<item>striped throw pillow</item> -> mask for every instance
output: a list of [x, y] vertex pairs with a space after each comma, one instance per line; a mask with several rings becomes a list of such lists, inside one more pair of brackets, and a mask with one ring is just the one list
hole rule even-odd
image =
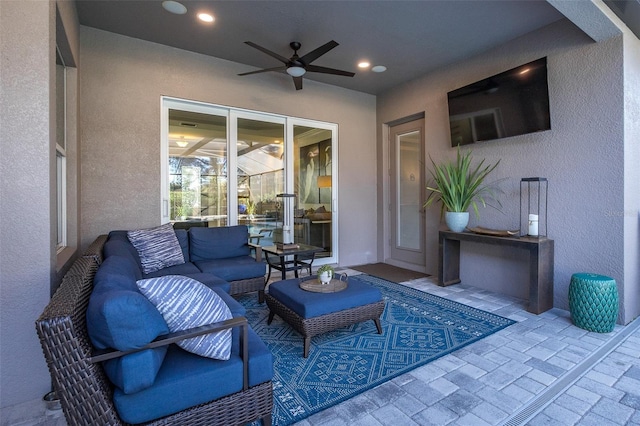
[[[174, 275], [169, 275], [162, 277], [138, 280], [137, 285], [140, 290], [157, 308], [164, 318], [171, 332], [179, 331], [223, 321], [233, 318], [229, 308], [215, 292], [198, 281], [184, 276]], [[230, 357], [232, 340], [231, 329], [183, 340], [177, 343], [183, 349], [201, 356], [227, 361]]]
[[127, 234], [129, 240], [136, 249], [139, 255], [143, 272], [145, 275], [167, 267], [186, 263], [183, 254], [171, 222], [157, 227], [146, 229], [128, 231]]

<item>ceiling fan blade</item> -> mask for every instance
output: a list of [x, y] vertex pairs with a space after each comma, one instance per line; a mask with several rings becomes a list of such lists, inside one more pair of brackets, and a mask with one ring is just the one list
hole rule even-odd
[[277, 67], [259, 70], [243, 73], [237, 75], [239, 76], [243, 76], [261, 73], [273, 71], [284, 71], [286, 70], [286, 66], [281, 66]]
[[353, 77], [356, 73], [336, 69], [319, 66], [311, 65], [307, 65], [306, 70], [308, 72], [313, 72], [329, 74], [351, 77]]
[[338, 43], [332, 40], [324, 45], [306, 54], [299, 59], [306, 64], [309, 64], [332, 49], [339, 45]]
[[303, 78], [301, 77], [293, 77], [293, 79], [296, 90], [301, 90], [303, 85]]
[[280, 61], [285, 64], [285, 65], [289, 63], [289, 59], [282, 56], [265, 48], [254, 43], [250, 41], [245, 41], [245, 45], [246, 44], [254, 48], [259, 50], [268, 55]]

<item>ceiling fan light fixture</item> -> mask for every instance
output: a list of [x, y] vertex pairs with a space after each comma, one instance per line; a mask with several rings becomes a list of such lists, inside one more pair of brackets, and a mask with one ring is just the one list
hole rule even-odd
[[202, 12], [197, 14], [198, 19], [204, 22], [209, 23], [214, 22], [215, 18], [213, 15], [205, 12]]
[[162, 5], [164, 9], [171, 13], [177, 14], [181, 15], [186, 13], [187, 12], [187, 8], [182, 4], [177, 1], [171, 0], [167, 0], [162, 2]]
[[293, 77], [299, 77], [303, 76], [306, 72], [305, 68], [298, 66], [291, 66], [286, 69], [286, 72]]
[[382, 65], [377, 65], [373, 67], [370, 69], [374, 72], [378, 73], [383, 72], [387, 70], [387, 67]]

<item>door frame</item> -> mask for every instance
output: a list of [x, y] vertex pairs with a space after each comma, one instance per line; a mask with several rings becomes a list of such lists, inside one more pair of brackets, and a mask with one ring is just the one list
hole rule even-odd
[[[332, 178], [335, 183], [332, 187], [332, 207], [331, 211], [332, 223], [331, 229], [332, 249], [332, 256], [319, 258], [314, 263], [318, 265], [339, 263], [338, 174], [339, 154], [338, 125], [333, 123], [245, 109], [223, 106], [209, 103], [166, 96], [161, 96], [160, 103], [161, 110], [160, 125], [161, 130], [160, 145], [160, 201], [160, 220], [163, 224], [169, 222], [169, 169], [167, 160], [169, 156], [168, 142], [169, 126], [168, 118], [170, 109], [177, 109], [208, 114], [218, 114], [227, 118], [227, 153], [228, 163], [235, 167], [236, 150], [237, 130], [237, 118], [245, 118], [284, 124], [285, 193], [290, 193], [294, 191], [293, 129], [295, 125], [324, 129], [332, 132]], [[229, 173], [227, 183], [227, 196], [228, 202], [227, 225], [237, 225], [237, 181], [236, 176]], [[291, 205], [290, 212], [286, 215], [289, 229], [293, 229], [294, 222], [293, 205]]]
[[[425, 112], [421, 112], [382, 124], [382, 189], [383, 187], [382, 196], [383, 201], [382, 216], [382, 227], [383, 233], [381, 241], [382, 255], [383, 261], [388, 264], [419, 272], [427, 273], [427, 266], [429, 263], [425, 258], [425, 266], [422, 266], [396, 260], [391, 257], [391, 242], [392, 211], [391, 186], [392, 182], [391, 175], [391, 157], [390, 152], [391, 146], [391, 129], [396, 126], [418, 120], [425, 120]], [[428, 257], [426, 241], [426, 232], [423, 228], [422, 243], [425, 248], [425, 257]], [[424, 173], [424, 164], [426, 164], [426, 147], [423, 146], [421, 162], [423, 165], [423, 175]], [[426, 140], [424, 126], [422, 131], [423, 144]], [[424, 215], [424, 208], [421, 213]]]

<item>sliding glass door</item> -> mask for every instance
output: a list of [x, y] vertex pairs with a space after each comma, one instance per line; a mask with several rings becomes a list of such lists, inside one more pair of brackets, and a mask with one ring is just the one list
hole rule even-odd
[[295, 192], [297, 196], [294, 217], [294, 232], [296, 241], [311, 245], [321, 247], [325, 249], [317, 256], [322, 257], [332, 257], [334, 248], [332, 243], [333, 239], [334, 210], [333, 183], [333, 164], [334, 138], [335, 132], [330, 128], [322, 128], [315, 126], [293, 125], [293, 176]]
[[205, 227], [247, 224], [252, 241], [267, 246], [279, 241], [301, 243], [320, 247], [324, 250], [318, 254], [319, 263], [337, 262], [337, 251], [333, 242], [337, 240], [337, 184], [337, 125], [263, 113], [219, 107], [212, 105], [163, 97], [162, 142], [162, 222], [173, 222], [175, 228]]
[[271, 121], [266, 121], [267, 117], [258, 114], [232, 113], [232, 122], [236, 124], [235, 149], [236, 181], [237, 206], [232, 207], [232, 211], [237, 213], [237, 219], [235, 223], [247, 225], [252, 240], [264, 246], [271, 245], [277, 241], [281, 241], [283, 223], [282, 218], [284, 212], [276, 195], [284, 193], [284, 158], [285, 120], [269, 117]]

